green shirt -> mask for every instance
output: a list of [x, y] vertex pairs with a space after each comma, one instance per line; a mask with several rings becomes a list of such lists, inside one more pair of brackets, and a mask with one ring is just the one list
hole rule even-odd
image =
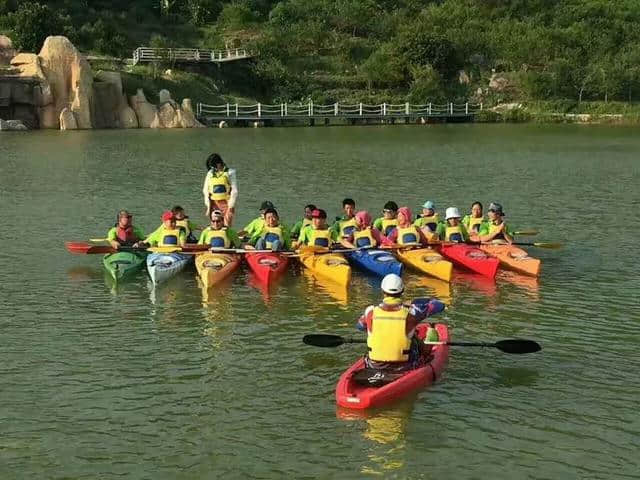
[[[117, 237], [117, 227], [113, 226], [108, 232], [107, 237], [108, 241], [120, 241]], [[141, 240], [145, 238], [145, 235], [142, 229], [136, 226], [133, 226], [133, 232], [134, 234], [137, 238], [137, 240]]]
[[[281, 227], [283, 241], [285, 250], [291, 250], [291, 237], [288, 228], [283, 224], [279, 224], [279, 227]], [[263, 227], [251, 237], [249, 243], [255, 246], [256, 242], [266, 234], [266, 225], [263, 221]]]
[[[227, 227], [222, 230], [226, 230], [226, 234], [231, 244], [231, 247], [236, 248], [241, 248], [241, 242], [236, 231]], [[206, 244], [205, 241], [207, 233], [213, 229], [209, 226], [204, 229], [201, 234], [197, 243], [200, 244]]]
[[[165, 229], [164, 225], [161, 225], [150, 235], [143, 242], [152, 246], [158, 246], [162, 241], [164, 235]], [[186, 242], [186, 235], [185, 231], [176, 226], [176, 230], [179, 230], [178, 241], [178, 245], [184, 245]]]
[[[440, 240], [445, 241], [447, 224], [443, 223], [439, 223], [437, 226], [436, 232], [440, 239]], [[461, 223], [460, 224], [461, 232], [464, 242], [468, 242], [469, 240], [469, 235], [467, 230], [465, 226]]]
[[342, 228], [342, 224], [347, 221], [353, 220], [355, 217], [350, 218], [346, 218], [346, 216], [342, 216], [342, 217], [337, 219], [329, 229], [330, 230], [332, 239], [336, 242], [342, 239], [340, 237], [340, 232]]
[[252, 238], [255, 234], [263, 229], [265, 222], [262, 217], [258, 217], [250, 222], [247, 226], [245, 226], [243, 230], [245, 231], [248, 237]]
[[[311, 220], [307, 219], [308, 218], [303, 218], [303, 219], [299, 221], [295, 224], [291, 230], [290, 234], [291, 238], [298, 238], [303, 228], [311, 224]], [[305, 224], [306, 221], [306, 226]]]
[[[492, 222], [488, 221], [482, 224], [479, 231], [479, 235], [487, 235], [490, 233], [491, 223]], [[505, 232], [509, 235], [513, 237], [514, 235], [514, 231], [509, 225], [505, 223]]]
[[[461, 222], [466, 228], [468, 232], [470, 228], [471, 216], [471, 215], [468, 214], [464, 216]], [[483, 228], [482, 227], [486, 222], [487, 224], [487, 220], [483, 218], [482, 223], [481, 223], [479, 228]]]

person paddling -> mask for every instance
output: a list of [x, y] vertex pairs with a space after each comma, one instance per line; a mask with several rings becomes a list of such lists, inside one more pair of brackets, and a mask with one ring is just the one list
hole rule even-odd
[[422, 214], [415, 220], [414, 225], [419, 228], [424, 232], [426, 237], [430, 240], [437, 238], [435, 234], [438, 226], [441, 222], [439, 215], [435, 210], [435, 203], [429, 199], [422, 206]]
[[120, 210], [117, 215], [117, 221], [114, 227], [109, 230], [107, 234], [107, 238], [112, 248], [117, 249], [121, 246], [132, 246], [146, 237], [142, 229], [133, 225], [132, 220], [133, 216], [126, 210]]
[[361, 211], [355, 214], [356, 228], [352, 234], [342, 239], [340, 243], [347, 248], [365, 248], [369, 247], [373, 248], [379, 246], [385, 242], [388, 242], [379, 230], [371, 226], [371, 217], [369, 213], [365, 211]]
[[502, 205], [494, 202], [489, 205], [488, 212], [489, 221], [484, 223], [481, 227], [479, 233], [479, 238], [481, 242], [507, 243], [511, 244], [514, 240], [514, 232], [504, 221], [503, 217], [505, 216]]
[[342, 203], [343, 210], [344, 214], [341, 218], [337, 218], [333, 225], [330, 228], [333, 240], [339, 242], [342, 238], [347, 237], [352, 234], [356, 227], [355, 218], [355, 201], [350, 198], [345, 198]]
[[201, 230], [201, 227], [190, 221], [184, 210], [181, 206], [176, 205], [171, 210], [175, 217], [176, 221], [176, 226], [181, 229], [185, 231], [186, 237], [188, 243], [196, 243], [197, 239], [194, 234], [194, 230]]
[[163, 247], [184, 246], [186, 242], [186, 236], [185, 231], [177, 227], [175, 216], [171, 210], [163, 212], [162, 219], [163, 224], [158, 228], [142, 242], [138, 242], [135, 246], [145, 247], [154, 246]]
[[264, 223], [262, 229], [254, 234], [249, 243], [254, 245], [257, 250], [269, 250], [276, 251], [289, 250], [291, 247], [291, 239], [287, 228], [280, 223], [278, 212], [273, 208], [269, 208], [264, 213]]
[[316, 208], [316, 206], [312, 204], [307, 204], [304, 209], [304, 215], [303, 219], [297, 222], [293, 227], [290, 232], [291, 238], [298, 238], [299, 235], [302, 229], [312, 224], [312, 213]]
[[241, 243], [237, 234], [234, 230], [224, 225], [224, 214], [219, 210], [215, 210], [211, 212], [210, 225], [203, 230], [197, 244], [208, 245], [212, 248], [241, 248]]
[[332, 244], [331, 232], [328, 227], [326, 210], [321, 209], [317, 209], [312, 212], [312, 225], [303, 228], [297, 240], [291, 247], [295, 249], [302, 245], [319, 247], [324, 248], [330, 248]]
[[463, 217], [462, 223], [465, 227], [469, 233], [471, 237], [476, 237], [480, 230], [481, 226], [485, 223], [485, 219], [483, 215], [483, 205], [480, 201], [475, 201], [471, 206], [471, 212]]
[[440, 223], [437, 228], [437, 235], [439, 239], [446, 242], [465, 243], [469, 241], [469, 234], [465, 226], [461, 223], [460, 219], [461, 215], [457, 207], [450, 207], [446, 209], [445, 219], [447, 224]]
[[382, 211], [383, 217], [378, 218], [373, 222], [373, 227], [377, 229], [381, 232], [386, 236], [390, 234], [393, 229], [397, 227], [397, 217], [398, 206], [396, 202], [392, 201], [388, 201], [384, 206]]
[[402, 207], [398, 209], [397, 217], [398, 225], [390, 234], [387, 238], [390, 242], [405, 246], [428, 246], [429, 241], [422, 230], [411, 223], [412, 213], [408, 207]]
[[276, 209], [273, 203], [269, 201], [263, 201], [260, 207], [260, 215], [248, 224], [239, 232], [239, 236], [243, 238], [248, 239], [252, 238], [257, 232], [261, 231], [264, 226], [264, 220], [265, 212], [270, 209]]
[[235, 207], [238, 195], [238, 189], [235, 169], [228, 168], [220, 155], [214, 152], [207, 158], [206, 163], [207, 172], [203, 187], [204, 202], [206, 207], [206, 216], [209, 217], [212, 210], [217, 209], [223, 212], [225, 219], [225, 223], [228, 227], [232, 224], [235, 212]]
[[428, 360], [431, 350], [431, 345], [425, 345], [424, 341], [438, 341], [439, 337], [434, 325], [430, 324], [426, 334], [426, 338], [420, 339], [415, 335], [417, 325], [430, 315], [443, 310], [444, 305], [436, 299], [416, 299], [410, 304], [404, 304], [401, 299], [404, 292], [404, 283], [398, 275], [390, 274], [384, 277], [381, 283], [381, 289], [384, 295], [381, 303], [376, 306], [371, 305], [366, 308], [363, 315], [358, 319], [357, 326], [358, 330], [367, 332], [367, 343], [368, 351], [365, 357], [365, 365], [369, 368], [397, 372], [419, 367], [425, 359]]

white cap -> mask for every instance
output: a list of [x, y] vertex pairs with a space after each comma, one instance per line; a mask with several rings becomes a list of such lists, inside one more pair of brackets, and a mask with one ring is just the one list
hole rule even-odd
[[459, 211], [458, 208], [454, 207], [450, 207], [446, 209], [445, 218], [447, 220], [451, 218], [460, 218], [461, 216]]
[[383, 279], [381, 283], [381, 288], [384, 293], [391, 294], [398, 294], [404, 292], [404, 284], [400, 276], [393, 274], [387, 274]]

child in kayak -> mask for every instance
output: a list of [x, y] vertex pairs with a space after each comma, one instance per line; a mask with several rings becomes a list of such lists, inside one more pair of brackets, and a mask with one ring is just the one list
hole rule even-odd
[[477, 241], [477, 236], [480, 230], [481, 226], [485, 223], [485, 219], [483, 215], [483, 206], [481, 202], [475, 201], [472, 205], [470, 214], [464, 216], [462, 223], [465, 227], [474, 241]]
[[235, 169], [228, 168], [219, 154], [213, 153], [207, 158], [206, 163], [207, 172], [203, 187], [204, 202], [206, 207], [206, 216], [209, 217], [212, 210], [217, 209], [223, 212], [225, 219], [225, 224], [230, 226], [233, 220], [238, 193], [238, 189]]
[[187, 238], [187, 243], [196, 243], [197, 239], [194, 235], [194, 230], [201, 230], [201, 227], [190, 221], [184, 210], [181, 206], [176, 205], [171, 210], [176, 220], [176, 224], [180, 229], [184, 230]]
[[319, 247], [324, 248], [330, 248], [333, 242], [331, 236], [331, 231], [330, 231], [326, 220], [327, 216], [326, 211], [322, 209], [317, 209], [312, 212], [312, 225], [303, 228], [299, 236], [297, 241], [293, 243], [292, 248], [296, 249], [302, 245]]
[[384, 296], [382, 302], [376, 306], [368, 306], [362, 316], [358, 319], [357, 328], [361, 331], [367, 331], [367, 340], [368, 352], [365, 358], [365, 365], [369, 368], [397, 372], [415, 368], [421, 365], [424, 361], [428, 361], [432, 346], [424, 344], [424, 341], [438, 341], [438, 335], [434, 325], [430, 324], [425, 339], [418, 339], [414, 334], [417, 325], [427, 317], [443, 310], [444, 304], [434, 299], [416, 299], [410, 304], [403, 304], [402, 297], [404, 286], [402, 279], [393, 273], [385, 276], [381, 283], [381, 288]]
[[224, 226], [224, 214], [219, 210], [214, 210], [211, 214], [211, 224], [203, 230], [198, 241], [198, 244], [208, 245], [213, 248], [241, 248], [241, 243], [237, 234], [233, 229]]
[[264, 215], [267, 209], [276, 209], [273, 203], [269, 201], [263, 201], [260, 207], [260, 215], [245, 226], [243, 230], [240, 231], [238, 235], [242, 238], [249, 239], [253, 237], [257, 232], [261, 231], [264, 226]]
[[364, 248], [369, 247], [374, 248], [379, 246], [388, 241], [379, 230], [371, 226], [371, 217], [369, 213], [365, 211], [361, 211], [355, 214], [356, 228], [352, 234], [342, 238], [340, 242], [345, 248]]
[[316, 210], [316, 206], [312, 204], [307, 204], [304, 209], [304, 215], [303, 219], [297, 222], [293, 227], [290, 232], [291, 238], [295, 238], [297, 239], [300, 233], [303, 228], [312, 224], [312, 214], [313, 210]]
[[342, 203], [344, 215], [340, 218], [338, 218], [330, 228], [334, 242], [339, 242], [343, 237], [351, 235], [355, 229], [355, 201], [350, 198], [345, 198]]
[[183, 246], [186, 242], [186, 235], [184, 231], [177, 227], [174, 214], [170, 210], [163, 212], [162, 219], [163, 224], [158, 228], [142, 242], [138, 242], [135, 246], [140, 247], [146, 247], [153, 246], [164, 247]]
[[445, 220], [446, 218], [446, 224], [442, 223], [438, 225], [436, 232], [439, 239], [445, 242], [465, 243], [469, 241], [469, 235], [465, 227], [460, 220], [461, 215], [457, 207], [449, 207], [446, 210]]
[[479, 237], [480, 241], [484, 242], [507, 243], [511, 244], [514, 239], [514, 232], [504, 221], [503, 217], [505, 216], [502, 205], [494, 202], [489, 205], [488, 213], [489, 221], [482, 225], [479, 232]]
[[408, 207], [402, 207], [398, 209], [397, 218], [398, 224], [397, 228], [393, 229], [389, 236], [386, 237], [391, 244], [395, 243], [399, 245], [414, 246], [428, 246], [429, 241], [422, 230], [411, 223], [412, 213]]
[[289, 250], [291, 246], [290, 236], [288, 230], [284, 225], [280, 224], [278, 212], [271, 207], [264, 212], [264, 224], [261, 230], [257, 231], [250, 240], [250, 244], [254, 246], [258, 250], [269, 250], [276, 251]]
[[373, 222], [373, 227], [377, 229], [381, 232], [388, 237], [392, 230], [397, 227], [397, 217], [398, 206], [396, 202], [392, 201], [388, 201], [384, 206], [382, 211], [383, 217], [378, 218]]
[[432, 240], [437, 238], [435, 234], [438, 224], [441, 224], [440, 218], [437, 212], [435, 212], [435, 206], [434, 202], [429, 200], [422, 205], [422, 214], [415, 220], [414, 225], [423, 231], [427, 239]]
[[117, 221], [114, 227], [109, 230], [107, 234], [107, 238], [112, 248], [117, 249], [121, 246], [132, 246], [146, 237], [142, 229], [133, 225], [131, 213], [126, 210], [120, 210], [117, 215]]

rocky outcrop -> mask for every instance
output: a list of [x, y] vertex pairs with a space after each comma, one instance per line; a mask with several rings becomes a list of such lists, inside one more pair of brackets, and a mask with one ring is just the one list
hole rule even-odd
[[159, 97], [161, 101], [154, 119], [151, 124], [150, 128], [199, 128], [204, 126], [195, 118], [190, 99], [183, 99], [182, 105], [178, 105], [171, 97], [167, 90], [161, 90]]
[[489, 88], [497, 92], [503, 92], [512, 86], [507, 78], [496, 73], [493, 73], [489, 81]]
[[142, 89], [138, 89], [136, 95], [129, 97], [129, 104], [136, 116], [140, 128], [150, 128], [157, 114], [157, 107], [149, 102], [148, 101]]
[[12, 40], [8, 37], [4, 35], [0, 35], [0, 65], [6, 66], [10, 64], [10, 60], [15, 56], [16, 52], [13, 46]]
[[182, 113], [181, 124], [183, 128], [206, 128], [203, 124], [198, 121], [193, 110], [191, 99], [185, 98], [182, 102]]
[[30, 129], [21, 121], [19, 120], [4, 120], [0, 119], [0, 131], [25, 131]]
[[71, 109], [66, 106], [61, 112], [59, 118], [60, 130], [74, 130], [78, 129], [78, 127], [75, 116]]

